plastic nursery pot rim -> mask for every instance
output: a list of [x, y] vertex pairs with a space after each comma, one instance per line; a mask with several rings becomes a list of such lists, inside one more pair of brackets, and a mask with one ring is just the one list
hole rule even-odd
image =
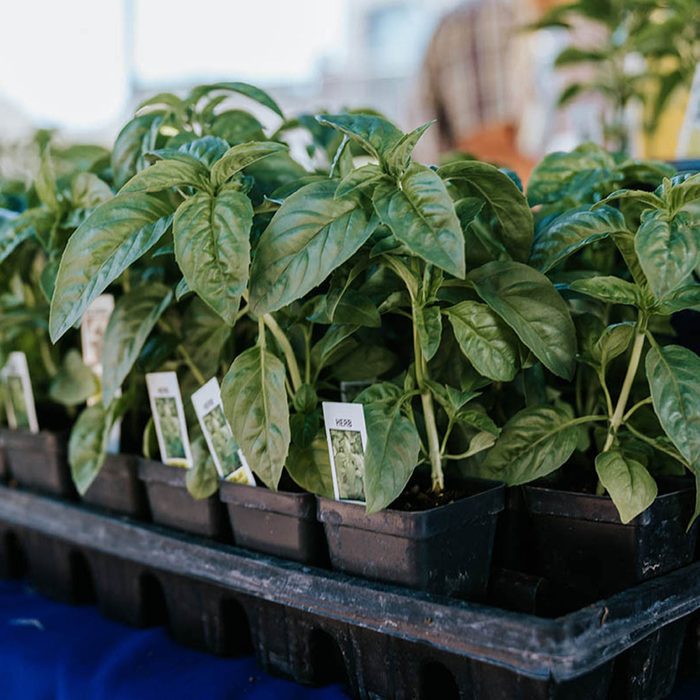
[[50, 450], [59, 454], [65, 454], [67, 450], [67, 443], [68, 433], [64, 431], [57, 432], [46, 430], [41, 430], [35, 433], [25, 429], [16, 429], [0, 428], [0, 444], [6, 449]]
[[168, 465], [161, 462], [141, 457], [137, 457], [138, 471], [138, 475], [141, 480], [147, 482], [156, 482], [178, 487], [186, 487], [186, 482], [187, 468], [172, 465]]
[[312, 520], [316, 520], [316, 498], [312, 493], [300, 492], [274, 491], [265, 487], [242, 484], [221, 480], [220, 485], [220, 498], [224, 503], [239, 507], [297, 517]]
[[471, 479], [460, 482], [478, 490], [451, 503], [420, 511], [405, 511], [390, 509], [368, 514], [363, 503], [340, 501], [318, 497], [318, 520], [332, 526], [349, 527], [375, 533], [380, 533], [415, 539], [427, 539], [443, 532], [464, 527], [469, 522], [490, 515], [496, 515], [505, 509], [505, 485], [501, 482], [489, 480]]
[[692, 488], [678, 488], [659, 494], [653, 503], [643, 512], [626, 525], [622, 523], [618, 512], [610, 496], [563, 490], [534, 485], [522, 485], [522, 491], [526, 508], [531, 514], [546, 515], [597, 522], [612, 523], [625, 527], [634, 527], [650, 525], [654, 520], [690, 516], [692, 512], [693, 495]]

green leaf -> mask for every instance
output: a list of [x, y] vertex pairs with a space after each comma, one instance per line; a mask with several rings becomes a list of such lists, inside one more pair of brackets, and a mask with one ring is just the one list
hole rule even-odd
[[545, 273], [558, 265], [575, 252], [588, 245], [609, 235], [611, 231], [627, 231], [623, 214], [609, 206], [600, 209], [568, 212], [556, 218], [552, 223], [537, 234], [534, 243], [530, 264]]
[[276, 490], [287, 457], [290, 441], [289, 413], [285, 385], [285, 366], [276, 356], [257, 345], [243, 352], [235, 359], [223, 381], [221, 391], [225, 414], [229, 422], [235, 439], [254, 472], [269, 488]]
[[606, 209], [609, 203], [622, 200], [631, 200], [645, 205], [649, 208], [659, 209], [665, 206], [663, 200], [655, 194], [644, 190], [637, 190], [621, 189], [610, 194], [600, 201], [593, 205], [594, 210], [604, 206]]
[[528, 261], [532, 245], [534, 225], [532, 213], [525, 197], [514, 182], [504, 173], [494, 166], [477, 161], [459, 160], [442, 166], [438, 171], [439, 176], [458, 185], [466, 184], [470, 191], [477, 194], [486, 201], [491, 211], [500, 225], [503, 244], [513, 259], [522, 262]]
[[658, 491], [656, 483], [645, 467], [637, 461], [626, 457], [619, 451], [612, 451], [599, 454], [595, 459], [596, 472], [601, 483], [608, 492], [619, 513], [622, 524], [627, 524], [651, 505], [655, 499]]
[[236, 145], [231, 148], [212, 166], [211, 181], [214, 187], [219, 187], [240, 171], [252, 164], [262, 159], [287, 150], [287, 146], [280, 143], [262, 141], [264, 142], [252, 142]]
[[561, 409], [541, 406], [522, 409], [506, 423], [494, 447], [488, 452], [480, 470], [483, 474], [503, 481], [510, 486], [527, 483], [551, 473], [564, 464], [575, 450], [580, 429], [569, 413]]
[[96, 477], [104, 462], [113, 426], [123, 409], [123, 402], [118, 402], [105, 409], [100, 403], [87, 408], [81, 413], [72, 429], [68, 445], [68, 459], [74, 484], [81, 495], [85, 494]]
[[410, 165], [415, 147], [422, 136], [436, 121], [432, 120], [403, 135], [398, 142], [387, 151], [384, 155], [384, 159], [390, 170], [400, 177]]
[[168, 159], [177, 158], [177, 154], [182, 154], [198, 161], [209, 168], [225, 154], [230, 148], [229, 144], [221, 138], [209, 135], [185, 143], [179, 146], [176, 150], [168, 149], [163, 149], [158, 151], [154, 151], [150, 156]]
[[222, 360], [230, 361], [230, 358], [224, 358], [223, 353], [226, 343], [231, 336], [232, 330], [230, 326], [222, 320], [221, 316], [196, 296], [188, 305], [182, 318], [183, 327], [186, 329], [182, 342], [193, 362], [204, 376], [212, 376], [219, 373]]
[[196, 500], [206, 499], [215, 494], [219, 486], [219, 477], [216, 467], [206, 444], [204, 437], [200, 435], [191, 444], [193, 464], [186, 472], [186, 487], [189, 494]]
[[42, 207], [29, 209], [18, 216], [4, 222], [0, 227], [0, 264], [24, 242], [33, 236], [40, 241], [48, 234], [55, 222], [55, 215]]
[[479, 373], [495, 381], [511, 381], [516, 375], [518, 368], [517, 338], [500, 317], [487, 305], [472, 301], [465, 301], [445, 310], [451, 323], [457, 341], [463, 353]]
[[321, 124], [335, 129], [346, 135], [361, 146], [365, 151], [380, 161], [401, 141], [403, 134], [388, 121], [378, 116], [365, 114], [342, 114], [338, 115], [319, 115], [316, 120]]
[[255, 314], [275, 311], [301, 297], [326, 279], [332, 271], [352, 256], [371, 235], [375, 227], [375, 220], [370, 220], [356, 199], [336, 199], [334, 195], [337, 187], [336, 180], [324, 180], [306, 185], [286, 199], [260, 238], [251, 269], [250, 305]]
[[379, 166], [375, 164], [368, 164], [350, 171], [339, 183], [335, 193], [335, 198], [345, 198], [358, 193], [372, 187], [385, 177]]
[[686, 309], [692, 308], [696, 310], [700, 310], [700, 284], [693, 283], [689, 285], [682, 287], [664, 298], [662, 302], [655, 312], [661, 314], [671, 314]]
[[268, 108], [279, 116], [283, 118], [283, 113], [279, 106], [269, 94], [262, 90], [252, 85], [242, 82], [218, 82], [216, 83], [198, 86], [191, 91], [191, 99], [197, 100], [213, 91], [217, 91], [234, 92], [249, 98]]
[[99, 207], [73, 234], [69, 240], [60, 263], [54, 294], [51, 304], [50, 327], [51, 338], [55, 342], [81, 318], [86, 308], [113, 281], [136, 260], [158, 242], [171, 223], [171, 207], [150, 196], [142, 193], [121, 194]]
[[373, 327], [377, 328], [381, 326], [381, 318], [378, 310], [369, 297], [356, 290], [349, 290], [345, 291], [337, 290], [337, 294], [329, 293], [327, 297], [327, 307], [331, 314], [329, 323], [338, 324], [349, 324], [367, 327]]
[[373, 204], [382, 222], [391, 229], [392, 233], [416, 255], [457, 277], [465, 278], [465, 266], [464, 236], [452, 202], [443, 182], [437, 174], [425, 166], [414, 164], [403, 177], [399, 187], [387, 180], [380, 181], [373, 193]]
[[436, 305], [430, 305], [416, 308], [415, 313], [416, 328], [422, 352], [428, 362], [435, 354], [439, 347], [442, 335], [442, 321], [440, 308]]
[[402, 493], [418, 462], [420, 439], [417, 431], [412, 422], [401, 413], [399, 406], [392, 406], [384, 402], [367, 404], [364, 408], [367, 436], [367, 442], [364, 460], [364, 488], [367, 512], [374, 513], [387, 507]]
[[608, 276], [599, 276], [597, 277], [580, 279], [573, 282], [569, 285], [570, 289], [576, 292], [581, 293], [607, 303], [616, 304], [622, 304], [636, 306], [642, 301], [638, 287], [634, 284], [616, 277]]
[[70, 349], [65, 356], [61, 368], [51, 382], [49, 390], [49, 396], [53, 401], [68, 406], [76, 406], [82, 404], [89, 398], [99, 393], [99, 383], [95, 375], [83, 362], [80, 352], [74, 349]]
[[105, 202], [111, 199], [114, 195], [109, 185], [94, 174], [89, 172], [81, 172], [74, 177], [71, 182], [71, 201], [74, 207], [86, 209], [92, 209]]
[[172, 293], [166, 286], [156, 283], [136, 287], [118, 299], [107, 326], [104, 338], [102, 399], [105, 406], [111, 404], [138, 357], [148, 337], [165, 310], [172, 301]]
[[174, 214], [173, 233], [176, 259], [190, 289], [195, 292], [231, 326], [235, 323], [241, 296], [247, 288], [250, 259], [250, 234], [253, 218], [253, 210], [249, 198], [238, 191], [226, 190], [215, 196], [207, 193], [199, 193], [185, 200]]
[[34, 185], [38, 196], [43, 205], [53, 212], [60, 211], [59, 197], [56, 185], [56, 177], [49, 149], [45, 148], [42, 153], [40, 166]]
[[494, 261], [483, 266], [471, 273], [469, 277], [479, 295], [515, 332], [520, 339], [551, 372], [569, 380], [573, 374], [576, 351], [576, 338], [575, 329], [567, 306], [550, 281], [541, 273], [520, 263], [507, 261]]
[[592, 347], [592, 354], [594, 358], [604, 369], [610, 361], [623, 354], [629, 346], [635, 331], [635, 324], [631, 322], [624, 322], [607, 326], [600, 337]]
[[663, 347], [652, 347], [647, 354], [645, 365], [654, 408], [664, 431], [680, 453], [692, 467], [696, 474], [700, 473], [700, 358], [690, 350], [676, 345]]
[[635, 238], [635, 248], [642, 268], [651, 288], [657, 299], [661, 299], [686, 283], [700, 261], [700, 249], [697, 238], [697, 229], [690, 215], [685, 212], [680, 212], [671, 218], [664, 211], [654, 211], [644, 216]]
[[134, 118], [123, 127], [115, 142], [111, 157], [111, 163], [115, 188], [119, 189], [136, 173], [139, 161], [141, 157], [144, 140], [150, 132], [154, 124], [161, 122], [161, 116], [154, 114], [147, 114]]
[[392, 369], [396, 363], [396, 356], [384, 346], [363, 344], [342, 357], [333, 366], [333, 373], [340, 381], [352, 381], [373, 380]]
[[331, 469], [327, 443], [325, 435], [321, 434], [315, 438], [307, 448], [301, 448], [294, 444], [290, 445], [286, 466], [287, 471], [294, 481], [305, 491], [327, 498], [334, 498], [334, 493]]
[[209, 190], [209, 172], [205, 165], [193, 158], [188, 160], [172, 159], [159, 160], [135, 175], [122, 187], [121, 192], [159, 192], [170, 188], [190, 186], [202, 190]]

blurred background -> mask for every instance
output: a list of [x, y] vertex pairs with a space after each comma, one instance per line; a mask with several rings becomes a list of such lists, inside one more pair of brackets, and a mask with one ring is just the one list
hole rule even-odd
[[432, 162], [444, 151], [457, 149], [527, 172], [532, 162], [547, 152], [592, 140], [642, 156], [673, 157], [677, 154], [692, 79], [700, 54], [700, 2], [696, 0], [582, 0], [570, 3], [541, 0], [244, 0], [61, 0], [25, 0], [5, 5], [0, 33], [0, 176], [10, 177], [32, 168], [37, 129], [53, 131], [58, 143], [91, 142], [111, 146], [119, 128], [147, 96], [160, 92], [184, 93], [194, 84], [224, 80], [249, 81], [271, 92], [289, 116], [304, 112], [373, 107], [406, 129], [433, 118], [438, 121], [416, 155]]

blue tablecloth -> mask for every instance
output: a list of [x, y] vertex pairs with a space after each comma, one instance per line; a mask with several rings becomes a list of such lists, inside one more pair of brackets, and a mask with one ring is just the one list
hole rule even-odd
[[191, 650], [172, 642], [163, 628], [134, 629], [103, 618], [95, 607], [66, 605], [47, 600], [35, 592], [24, 582], [0, 580], [0, 699], [6, 700], [196, 700], [203, 698], [210, 700], [340, 700], [348, 697], [337, 687], [309, 688], [287, 681], [270, 677], [259, 670], [253, 658], [224, 659]]

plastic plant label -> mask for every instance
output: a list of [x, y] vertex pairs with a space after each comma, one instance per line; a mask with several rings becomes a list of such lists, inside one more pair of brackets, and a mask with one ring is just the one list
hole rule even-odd
[[190, 468], [193, 463], [181, 394], [176, 372], [158, 372], [146, 374], [146, 380], [150, 404], [162, 462], [169, 465]]
[[219, 384], [216, 378], [212, 378], [199, 389], [191, 395], [191, 399], [195, 412], [217, 471], [221, 478], [232, 482], [256, 486], [255, 479], [234, 438], [229, 424], [224, 414]]
[[12, 429], [24, 429], [34, 433], [39, 432], [36, 410], [27, 361], [25, 353], [21, 352], [11, 352], [2, 371], [2, 379], [5, 390], [5, 399], [8, 422]]
[[364, 501], [364, 457], [367, 441], [367, 437], [363, 405], [356, 403], [323, 402], [322, 406], [330, 459], [335, 500]]
[[678, 139], [677, 150], [677, 158], [686, 158], [700, 156], [700, 64], [698, 64], [694, 77], [690, 92], [684, 120]]
[[92, 370], [98, 377], [102, 377], [102, 361], [105, 332], [115, 305], [114, 297], [109, 294], [104, 294], [97, 297], [86, 310], [81, 323], [81, 340], [83, 359], [84, 364]]

